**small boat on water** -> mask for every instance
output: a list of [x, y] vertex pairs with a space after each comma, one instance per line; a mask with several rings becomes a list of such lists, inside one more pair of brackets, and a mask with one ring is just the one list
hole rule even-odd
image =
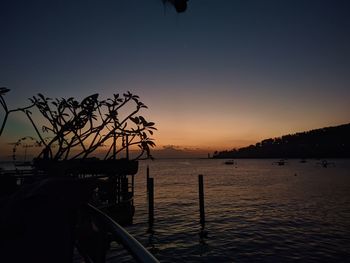
[[335, 163], [333, 162], [329, 162], [326, 160], [322, 160], [321, 163], [319, 163], [322, 167], [326, 168], [330, 166], [335, 167]]
[[273, 163], [274, 164], [281, 166], [286, 164], [287, 163], [286, 160], [282, 159], [280, 159], [280, 160]]
[[229, 165], [234, 165], [235, 164], [234, 160], [228, 160], [224, 162], [224, 164]]
[[285, 163], [285, 160], [280, 160], [276, 163], [281, 166], [284, 165], [285, 165], [286, 161]]

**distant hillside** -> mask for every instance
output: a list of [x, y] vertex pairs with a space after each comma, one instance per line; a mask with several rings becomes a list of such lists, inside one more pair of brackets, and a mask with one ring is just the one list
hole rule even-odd
[[266, 139], [254, 145], [228, 151], [216, 152], [212, 158], [350, 158], [350, 123], [333, 127], [329, 127], [293, 134], [285, 135], [281, 137]]

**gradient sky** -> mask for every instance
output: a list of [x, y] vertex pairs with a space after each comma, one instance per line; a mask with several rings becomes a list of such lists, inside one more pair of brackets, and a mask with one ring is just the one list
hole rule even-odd
[[[103, 97], [129, 90], [139, 95], [144, 103], [149, 106], [146, 116], [156, 123], [159, 130], [155, 138], [159, 148], [193, 150], [200, 149], [205, 152], [243, 146], [271, 137], [327, 126], [331, 126], [350, 122], [350, 0], [278, 0], [272, 1], [250, 0], [188, 0], [188, 11], [178, 15], [171, 6], [163, 6], [161, 0], [133, 0], [29, 1], [3, 0], [0, 4], [0, 86], [11, 88], [11, 93], [6, 96], [10, 107], [27, 104], [27, 98], [39, 92], [52, 97], [82, 97], [98, 92]], [[12, 117], [1, 141], [10, 140], [26, 127], [21, 118]]]

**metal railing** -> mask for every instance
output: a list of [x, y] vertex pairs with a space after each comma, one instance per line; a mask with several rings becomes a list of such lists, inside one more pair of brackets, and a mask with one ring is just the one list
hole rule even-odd
[[158, 263], [159, 261], [140, 243], [132, 236], [122, 227], [111, 218], [107, 215], [95, 207], [88, 203], [87, 208], [93, 217], [94, 217], [100, 222], [104, 224], [108, 229], [116, 240], [122, 244], [138, 262], [143, 263]]

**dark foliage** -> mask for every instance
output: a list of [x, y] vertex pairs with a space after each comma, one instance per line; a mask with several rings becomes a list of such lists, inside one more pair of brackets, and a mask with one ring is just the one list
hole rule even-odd
[[174, 6], [174, 7], [178, 13], [180, 13], [185, 12], [187, 8], [187, 4], [188, 0], [163, 0], [164, 5], [165, 4], [168, 3]]
[[293, 134], [285, 135], [281, 137], [266, 139], [254, 145], [228, 151], [216, 152], [212, 158], [350, 158], [350, 124], [345, 124], [334, 127], [329, 127]]

